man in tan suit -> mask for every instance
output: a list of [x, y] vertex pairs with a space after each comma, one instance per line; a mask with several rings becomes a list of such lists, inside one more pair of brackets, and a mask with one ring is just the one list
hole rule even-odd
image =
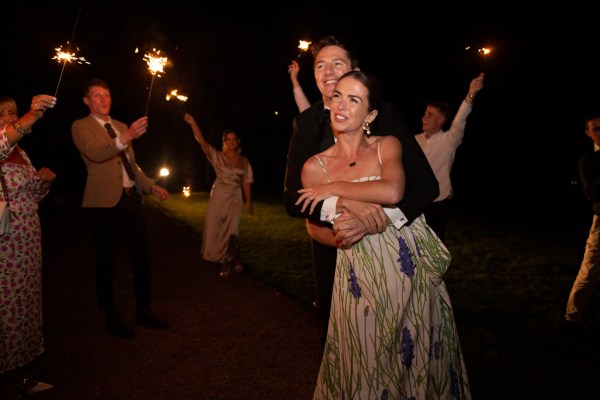
[[[156, 328], [168, 328], [168, 322], [154, 314], [150, 308], [151, 262], [142, 208], [142, 195], [151, 193], [161, 200], [168, 199], [169, 193], [144, 174], [136, 163], [132, 143], [147, 131], [148, 117], [143, 117], [135, 121], [129, 126], [110, 117], [111, 100], [110, 89], [105, 81], [98, 79], [93, 79], [83, 85], [83, 101], [89, 108], [90, 114], [86, 117], [75, 121], [72, 125], [72, 138], [87, 168], [87, 177], [82, 206], [91, 226], [96, 245], [96, 283], [97, 297], [100, 308], [106, 312], [106, 328], [109, 333], [122, 338], [131, 338], [135, 334], [120, 315], [115, 304], [113, 285], [113, 278], [119, 240], [124, 240], [132, 253], [134, 265], [134, 286], [136, 305], [135, 323]], [[117, 237], [119, 231], [124, 235]]]

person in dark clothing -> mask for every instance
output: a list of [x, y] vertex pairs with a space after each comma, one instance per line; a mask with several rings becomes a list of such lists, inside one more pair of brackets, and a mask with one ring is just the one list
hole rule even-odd
[[600, 281], [600, 112], [588, 116], [585, 120], [585, 134], [591, 138], [594, 144], [593, 151], [586, 154], [579, 160], [579, 174], [586, 197], [591, 202], [594, 213], [592, 223], [586, 243], [583, 259], [568, 298], [565, 317], [565, 328], [567, 332], [573, 332], [580, 329], [585, 319], [585, 310]]

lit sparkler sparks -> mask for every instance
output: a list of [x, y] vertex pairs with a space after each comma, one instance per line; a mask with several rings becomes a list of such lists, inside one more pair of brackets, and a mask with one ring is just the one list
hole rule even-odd
[[[148, 70], [152, 76], [151, 84], [149, 90], [145, 114], [146, 115], [148, 114], [148, 110], [151, 94], [152, 89], [155, 76], [161, 77], [160, 73], [164, 73], [164, 67], [168, 65], [169, 61], [168, 58], [160, 55], [160, 50], [153, 49], [153, 53], [145, 53], [144, 58], [148, 66]], [[137, 54], [137, 48], [136, 51]]]
[[166, 95], [166, 99], [168, 102], [171, 98], [175, 98], [180, 101], [180, 103], [182, 106], [184, 112], [187, 112], [185, 104], [188, 98], [187, 96], [181, 95], [177, 93], [177, 88]]
[[154, 77], [155, 75], [162, 76], [157, 73], [164, 73], [164, 67], [167, 65], [168, 61], [167, 57], [160, 56], [160, 50], [152, 49], [155, 54], [147, 53], [143, 56], [148, 66], [149, 71]]
[[483, 47], [479, 49], [478, 48], [478, 53], [482, 55], [483, 59], [482, 66], [482, 73], [484, 69], [487, 57], [492, 51], [492, 49], [490, 48]]
[[63, 73], [67, 62], [71, 62], [76, 61], [80, 64], [85, 63], [90, 64], [85, 58], [81, 57], [77, 57], [75, 54], [70, 52], [70, 47], [73, 40], [78, 23], [81, 12], [82, 6], [80, 6], [71, 37], [71, 39], [68, 43], [67, 51], [62, 51], [62, 46], [56, 47], [56, 55], [51, 59], [56, 59], [60, 63], [62, 60], [63, 64], [57, 85], [54, 96], [55, 97], [57, 96]]
[[177, 94], [177, 88], [166, 95], [166, 100], [168, 101], [173, 97], [183, 102], [186, 102], [188, 98], [187, 96]]
[[[62, 77], [66, 63], [69, 62], [69, 63], [76, 62], [80, 64], [91, 64], [83, 57], [79, 57], [74, 53], [70, 52], [70, 50], [64, 51], [63, 52], [62, 45], [55, 49], [56, 53], [52, 59], [57, 60], [57, 62], [62, 63], [63, 65], [55, 93], [55, 98], [58, 90]], [[79, 48], [76, 49], [79, 51]]]
[[[83, 57], [79, 57], [74, 53], [67, 51], [62, 51], [62, 45], [55, 49], [56, 53], [52, 59], [56, 59], [58, 63], [62, 62], [66, 63], [67, 62], [71, 63], [72, 62], [76, 62], [80, 64], [91, 64]], [[79, 51], [79, 48], [76, 49]]]
[[313, 42], [302, 40], [299, 41], [298, 49], [300, 50], [298, 54], [297, 58], [300, 58], [303, 52], [305, 52], [309, 49], [309, 45]]

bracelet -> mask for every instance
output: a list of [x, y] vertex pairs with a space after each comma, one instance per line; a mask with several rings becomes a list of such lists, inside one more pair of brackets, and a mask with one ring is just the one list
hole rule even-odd
[[468, 97], [473, 100], [475, 97], [475, 95], [469, 94], [468, 93]]
[[23, 129], [21, 123], [17, 123], [15, 124], [13, 123], [12, 125], [16, 132], [20, 134], [21, 138], [22, 138], [26, 135], [32, 132], [32, 130], [31, 128], [28, 130]]

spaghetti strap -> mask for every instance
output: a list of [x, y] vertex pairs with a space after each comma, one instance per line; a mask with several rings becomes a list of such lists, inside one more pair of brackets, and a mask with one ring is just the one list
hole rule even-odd
[[379, 139], [377, 143], [378, 145], [378, 157], [380, 165], [380, 166], [382, 165], [382, 161], [380, 151], [381, 138], [380, 141]]
[[330, 183], [331, 181], [328, 175], [325, 167], [321, 159], [318, 155], [314, 155], [314, 156], [318, 161], [323, 171], [326, 178], [327, 178], [327, 182]]

